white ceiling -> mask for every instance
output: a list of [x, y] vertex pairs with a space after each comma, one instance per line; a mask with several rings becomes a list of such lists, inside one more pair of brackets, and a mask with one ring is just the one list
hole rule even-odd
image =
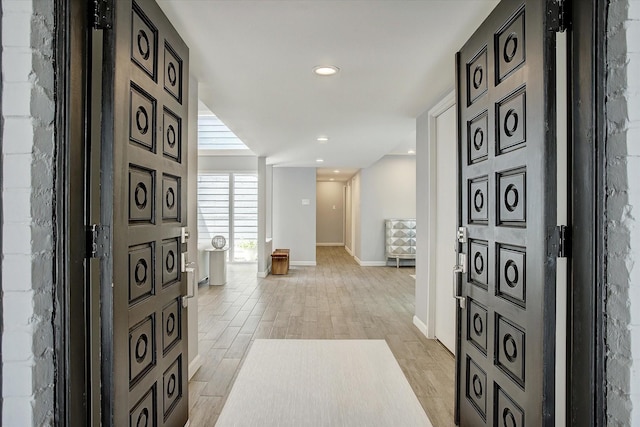
[[[322, 168], [365, 168], [388, 153], [405, 153], [415, 146], [415, 118], [436, 102], [454, 87], [454, 54], [496, 5], [495, 0], [160, 0], [159, 4], [189, 46], [191, 73], [199, 80], [199, 97], [256, 155], [267, 156], [267, 163], [282, 166], [318, 166], [316, 158], [323, 158]], [[334, 77], [318, 77], [311, 71], [315, 65], [336, 65], [342, 70]], [[315, 138], [325, 134], [331, 139], [326, 143], [318, 143]]]

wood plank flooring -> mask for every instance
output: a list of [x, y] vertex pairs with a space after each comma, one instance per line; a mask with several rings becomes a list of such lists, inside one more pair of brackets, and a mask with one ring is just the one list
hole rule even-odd
[[317, 267], [293, 267], [287, 276], [270, 276], [265, 279], [257, 279], [255, 264], [234, 264], [228, 266], [228, 283], [224, 286], [201, 287], [199, 291], [199, 351], [204, 363], [189, 383], [190, 414], [191, 426], [214, 426], [252, 341], [258, 338], [299, 339], [385, 339], [418, 398], [434, 426], [453, 426], [454, 378], [454, 357], [436, 341], [426, 339], [413, 325], [415, 280], [408, 275], [416, 273], [414, 268], [372, 267], [359, 267], [342, 247], [317, 247]]

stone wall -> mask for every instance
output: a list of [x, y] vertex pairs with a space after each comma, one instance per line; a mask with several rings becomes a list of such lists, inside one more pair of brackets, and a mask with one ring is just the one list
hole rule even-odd
[[610, 0], [607, 15], [607, 40], [606, 124], [607, 128], [606, 155], [607, 160], [606, 171], [606, 226], [607, 268], [606, 327], [607, 425], [615, 426], [640, 425], [640, 263], [636, 264], [640, 259], [640, 47], [640, 0]]
[[7, 426], [40, 426], [53, 424], [54, 396], [54, 358], [52, 320], [53, 310], [53, 271], [54, 225], [53, 220], [55, 151], [54, 128], [55, 115], [53, 54], [54, 0], [2, 0], [2, 105], [3, 125], [2, 174], [3, 222], [2, 285], [3, 289], [2, 382], [3, 403], [1, 424]]

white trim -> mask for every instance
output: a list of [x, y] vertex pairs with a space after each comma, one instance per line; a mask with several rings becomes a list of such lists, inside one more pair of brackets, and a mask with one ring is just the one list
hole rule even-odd
[[191, 362], [188, 367], [188, 375], [190, 381], [195, 374], [198, 370], [199, 370], [203, 363], [203, 361], [200, 355], [199, 354], [195, 356], [195, 357]]
[[360, 260], [357, 256], [354, 256], [355, 261], [361, 266], [364, 267], [376, 267], [385, 266], [388, 264], [384, 261], [364, 261]]
[[258, 272], [257, 275], [258, 278], [265, 278], [270, 274], [271, 270], [271, 266], [270, 264], [266, 270], [262, 272]]
[[413, 323], [417, 328], [425, 337], [430, 338], [427, 333], [427, 327], [418, 317], [414, 315], [413, 318]]
[[[427, 196], [429, 205], [428, 218], [428, 236], [427, 267], [426, 277], [428, 302], [427, 309], [427, 319], [425, 335], [429, 338], [435, 338], [436, 300], [436, 243], [437, 219], [435, 213], [437, 193], [437, 146], [436, 142], [437, 136], [437, 118], [456, 104], [455, 91], [452, 91], [447, 95], [428, 112], [428, 127], [429, 131], [428, 150], [428, 156], [429, 174], [427, 186], [428, 190]], [[423, 280], [420, 269], [416, 270], [416, 281]]]
[[290, 266], [316, 266], [316, 261], [290, 261]]
[[345, 246], [345, 244], [343, 243], [316, 243], [316, 246], [325, 247], [338, 247]]
[[345, 245], [345, 249], [347, 253], [351, 256], [353, 256], [353, 252], [352, 251], [349, 247]]

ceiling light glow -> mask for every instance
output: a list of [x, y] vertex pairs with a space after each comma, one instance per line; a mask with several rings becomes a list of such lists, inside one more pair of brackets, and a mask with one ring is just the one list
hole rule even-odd
[[335, 181], [335, 179], [334, 178], [330, 178], [330, 181]]
[[321, 66], [317, 66], [313, 68], [314, 73], [320, 76], [331, 76], [337, 74], [339, 70], [339, 68], [335, 66], [329, 65], [323, 65]]
[[337, 170], [332, 171], [337, 174], [337, 173], [341, 173], [339, 172], [341, 171]]
[[319, 136], [317, 139], [317, 141], [323, 143], [328, 141], [330, 139], [326, 136]]
[[409, 151], [408, 149], [408, 154], [415, 154], [415, 150], [414, 149], [410, 149]]
[[317, 163], [321, 163], [325, 161], [321, 158], [317, 158], [316, 161]]

